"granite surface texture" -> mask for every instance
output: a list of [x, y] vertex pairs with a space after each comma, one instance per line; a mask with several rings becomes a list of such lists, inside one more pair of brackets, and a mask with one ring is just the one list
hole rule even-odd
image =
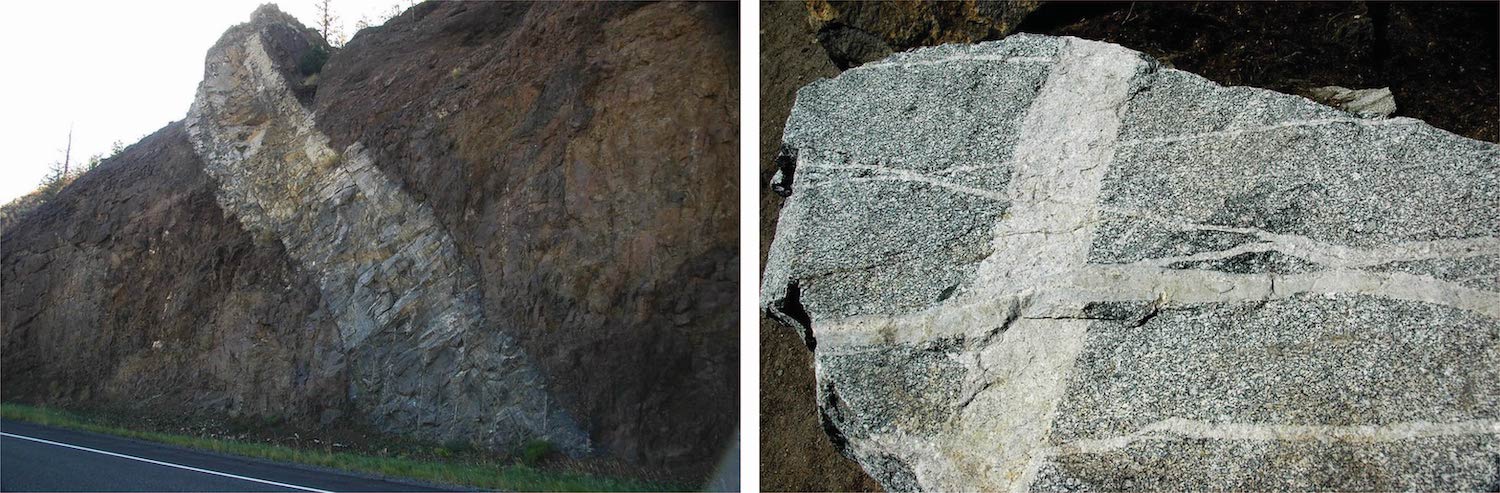
[[820, 413], [832, 442], [890, 490], [1391, 489], [1494, 490], [1500, 482], [1500, 146], [1451, 134], [1410, 118], [1367, 118], [1294, 96], [1248, 87], [1224, 87], [1116, 45], [1067, 37], [1015, 35], [1001, 41], [920, 49], [861, 66], [801, 88], [785, 130], [775, 189], [787, 196], [762, 278], [762, 309], [799, 333], [815, 355]]

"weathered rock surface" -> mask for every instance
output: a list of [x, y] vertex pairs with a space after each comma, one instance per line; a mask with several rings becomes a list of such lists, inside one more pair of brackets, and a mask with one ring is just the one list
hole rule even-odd
[[762, 303], [768, 315], [798, 329], [815, 354], [820, 410], [834, 442], [891, 490], [1366, 489], [1478, 490], [1500, 486], [1500, 146], [1455, 136], [1408, 118], [1368, 120], [1294, 96], [1246, 87], [1223, 87], [1112, 44], [1019, 34], [999, 42], [931, 48], [896, 55], [801, 89], [787, 126], [777, 188], [788, 194], [763, 278]]
[[482, 315], [514, 338], [546, 376], [549, 390], [578, 421], [600, 452], [648, 465], [676, 468], [706, 466], [732, 438], [738, 410], [738, 295], [737, 170], [738, 150], [737, 21], [733, 4], [431, 2], [354, 39], [327, 63], [313, 104], [317, 126], [338, 149], [360, 142], [379, 170], [428, 207], [479, 277]]
[[322, 45], [316, 33], [273, 8], [262, 7], [251, 22], [232, 28], [208, 54], [204, 78], [185, 123], [206, 172], [219, 182], [218, 202], [253, 233], [279, 239], [294, 262], [311, 272], [321, 288], [324, 307], [338, 327], [344, 364], [351, 364], [349, 393], [359, 413], [385, 430], [408, 433], [442, 443], [481, 435], [492, 446], [512, 446], [531, 439], [545, 440], [576, 454], [588, 451], [587, 437], [549, 395], [537, 369], [503, 329], [492, 326], [480, 312], [476, 274], [461, 259], [453, 241], [427, 206], [419, 203], [377, 169], [359, 143], [336, 151], [313, 125], [313, 116], [297, 97], [288, 75], [303, 52]]
[[334, 322], [321, 308], [321, 294], [314, 279], [290, 260], [279, 242], [251, 234], [215, 203], [216, 184], [206, 173], [181, 124], [175, 122], [99, 165], [6, 231], [0, 243], [1, 316], [3, 332], [3, 397], [57, 403], [121, 403], [152, 410], [191, 410], [237, 416], [319, 416], [328, 411], [341, 412], [345, 403], [345, 379], [335, 363], [341, 355]]
[[311, 32], [269, 6], [227, 33], [208, 55], [204, 79], [188, 117], [91, 172], [50, 203], [3, 232], [5, 398], [82, 405], [126, 405], [156, 412], [261, 416], [305, 422], [344, 419], [423, 439], [480, 443], [505, 451], [537, 438], [574, 453], [591, 452], [688, 481], [706, 475], [732, 440], [737, 406], [737, 233], [734, 195], [737, 93], [733, 7], [677, 4], [432, 3], [418, 5], [382, 26], [363, 31], [333, 55], [314, 80], [299, 72], [301, 54], [322, 44]]

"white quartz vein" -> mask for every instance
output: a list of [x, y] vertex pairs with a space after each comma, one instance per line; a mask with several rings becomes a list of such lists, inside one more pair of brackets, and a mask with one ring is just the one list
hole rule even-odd
[[1410, 118], [1399, 117], [1388, 119], [1334, 118], [1294, 121], [1251, 127], [1238, 128], [1209, 132], [1149, 138], [1121, 140], [1119, 146], [1131, 146], [1148, 143], [1170, 143], [1209, 138], [1227, 137], [1285, 129], [1341, 123], [1355, 124], [1371, 126], [1416, 124], [1421, 122]]
[[1145, 260], [1135, 263], [1139, 265], [1165, 266], [1177, 262], [1221, 259], [1248, 252], [1275, 251], [1333, 268], [1360, 268], [1377, 266], [1393, 262], [1446, 258], [1455, 259], [1479, 256], [1500, 255], [1500, 237], [1479, 237], [1400, 242], [1373, 248], [1363, 248], [1334, 244], [1298, 235], [1269, 232], [1261, 229], [1202, 224], [1180, 218], [1159, 216], [1133, 210], [1104, 207], [1103, 212], [1156, 222], [1180, 231], [1216, 231], [1252, 235], [1259, 239], [1260, 243], [1241, 245], [1221, 251]]
[[911, 170], [874, 165], [856, 164], [829, 164], [810, 161], [798, 165], [803, 170], [860, 170], [871, 171], [881, 176], [846, 178], [821, 177], [800, 186], [803, 190], [854, 183], [888, 181], [900, 181], [924, 183], [957, 192], [1002, 202], [1009, 201], [1009, 197], [1003, 193], [962, 185]]
[[1343, 426], [1245, 423], [1218, 423], [1180, 418], [1170, 418], [1150, 424], [1131, 434], [1115, 438], [1080, 440], [1046, 449], [1043, 456], [1104, 453], [1124, 449], [1137, 442], [1151, 440], [1166, 440], [1175, 438], [1229, 440], [1272, 441], [1322, 441], [1329, 440], [1359, 442], [1388, 442], [1441, 436], [1500, 435], [1500, 422], [1489, 420], [1474, 420], [1440, 423], [1421, 421], [1394, 423], [1382, 425], [1347, 425]]
[[951, 63], [974, 62], [1028, 63], [1050, 64], [1056, 61], [1053, 57], [980, 55], [955, 55], [935, 59], [906, 62], [878, 62], [863, 65], [852, 70], [880, 68], [905, 68], [917, 66], [927, 66]]

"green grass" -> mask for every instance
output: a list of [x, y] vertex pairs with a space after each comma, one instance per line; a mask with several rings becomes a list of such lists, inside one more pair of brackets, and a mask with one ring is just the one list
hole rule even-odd
[[530, 491], [659, 491], [681, 489], [676, 487], [639, 481], [586, 474], [544, 470], [521, 464], [442, 462], [393, 457], [379, 457], [346, 452], [300, 449], [277, 445], [146, 431], [133, 430], [107, 424], [82, 414], [57, 409], [0, 402], [0, 417], [57, 427], [107, 434], [221, 453], [312, 465], [389, 476], [490, 489]]

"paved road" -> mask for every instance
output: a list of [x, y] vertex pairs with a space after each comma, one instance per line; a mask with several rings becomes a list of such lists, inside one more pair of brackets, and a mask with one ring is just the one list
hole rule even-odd
[[105, 435], [67, 430], [8, 420], [0, 420], [0, 491], [194, 491], [217, 492], [242, 491], [442, 491], [433, 488], [305, 467], [200, 451]]

